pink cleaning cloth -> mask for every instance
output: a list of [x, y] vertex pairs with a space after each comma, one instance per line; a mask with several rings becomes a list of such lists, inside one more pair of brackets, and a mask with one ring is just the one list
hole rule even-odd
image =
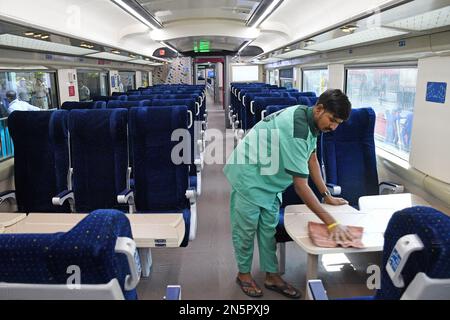
[[329, 235], [327, 227], [325, 224], [313, 222], [309, 221], [308, 224], [308, 230], [309, 236], [314, 245], [319, 247], [334, 248], [340, 246], [347, 248], [347, 247], [364, 248], [362, 241], [363, 229], [362, 227], [351, 226], [347, 226], [348, 231], [352, 234], [354, 240], [348, 241], [336, 241], [329, 239]]

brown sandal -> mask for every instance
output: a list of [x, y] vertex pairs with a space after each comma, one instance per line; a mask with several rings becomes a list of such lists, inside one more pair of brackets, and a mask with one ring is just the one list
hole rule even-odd
[[[284, 281], [283, 285], [278, 285], [274, 284], [270, 285], [265, 283], [264, 286], [268, 289], [279, 293], [289, 298], [295, 299], [299, 299], [301, 296], [301, 292], [297, 289], [289, 284], [285, 282]], [[291, 290], [295, 291], [292, 293], [288, 292]]]
[[[239, 279], [237, 276], [236, 281], [241, 288], [244, 293], [249, 296], [254, 298], [257, 297], [261, 297], [263, 296], [263, 292], [262, 291], [258, 286], [254, 280], [253, 280], [250, 282], [246, 282]], [[256, 291], [259, 290], [260, 290], [260, 292]]]

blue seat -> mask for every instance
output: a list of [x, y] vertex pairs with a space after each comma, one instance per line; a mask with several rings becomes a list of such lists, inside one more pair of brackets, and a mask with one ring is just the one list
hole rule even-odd
[[[128, 96], [124, 94], [120, 95], [110, 96], [93, 96], [92, 99], [94, 101], [103, 101], [107, 103], [108, 102], [111, 100], [119, 100], [126, 101], [128, 100]], [[129, 96], [132, 97], [134, 96]]]
[[[330, 132], [322, 135], [322, 154], [318, 153], [318, 159], [323, 158], [325, 168], [326, 182], [341, 186], [342, 191], [341, 196], [350, 202], [348, 203], [356, 208], [358, 205], [358, 199], [362, 196], [379, 194], [379, 185], [376, 160], [374, 139], [375, 113], [372, 108], [362, 108], [358, 109], [353, 109], [349, 119], [339, 126], [334, 132]], [[320, 144], [319, 138], [317, 143]]]
[[[132, 300], [137, 299], [136, 286], [139, 280], [140, 265], [139, 260], [135, 259], [135, 244], [133, 240], [129, 220], [122, 212], [115, 210], [97, 210], [88, 215], [69, 231], [65, 233], [41, 234], [0, 234], [0, 299], [124, 299]], [[77, 269], [80, 273], [80, 278], [79, 288], [75, 289], [69, 287], [69, 278]]]
[[126, 101], [116, 100], [112, 100], [108, 102], [107, 107], [108, 108], [125, 108], [130, 109], [128, 108], [143, 106], [144, 103], [149, 103], [149, 101], [147, 100], [138, 100], [134, 101], [130, 100]]
[[195, 194], [191, 193], [191, 197], [186, 197], [189, 185], [189, 165], [185, 163], [175, 164], [172, 158], [172, 149], [181, 142], [171, 140], [173, 131], [179, 129], [187, 130], [188, 114], [186, 106], [154, 106], [149, 108], [143, 107], [129, 109], [129, 127], [133, 150], [133, 167], [135, 174], [135, 203], [137, 212], [146, 213], [182, 213], [185, 222], [186, 232], [181, 246], [187, 246], [189, 238], [194, 239], [196, 230], [196, 212], [194, 208], [191, 212], [191, 204], [195, 209]]
[[[384, 235], [385, 239], [383, 250], [383, 257], [381, 269], [381, 285], [374, 296], [368, 297], [354, 297], [350, 299], [376, 299], [382, 300], [415, 299], [450, 299], [450, 217], [443, 213], [430, 207], [418, 206], [397, 211], [390, 220]], [[312, 296], [318, 295], [326, 299], [329, 298], [322, 293], [312, 292]]]
[[103, 110], [72, 110], [69, 114], [69, 129], [71, 136], [71, 145], [72, 149], [71, 160], [73, 171], [73, 190], [75, 198], [75, 207], [77, 212], [87, 212], [102, 208], [120, 208], [117, 202], [117, 196], [127, 188], [128, 152], [127, 129], [128, 109], [105, 109]]
[[15, 163], [14, 167], [15, 191], [7, 191], [2, 194], [2, 201], [14, 195], [20, 212], [71, 212], [68, 206], [59, 207], [52, 205], [52, 197], [56, 195], [67, 188], [67, 177], [69, 164], [67, 119], [68, 111], [58, 110], [60, 111], [46, 111], [38, 112], [26, 111], [12, 112], [8, 119], [9, 127], [15, 148]]
[[[203, 145], [201, 133], [201, 127], [198, 122], [193, 121], [199, 120], [198, 115], [200, 111], [198, 102], [195, 101], [195, 99], [155, 99], [151, 101], [151, 106], [180, 106], [185, 105], [188, 109], [188, 114], [189, 118], [188, 129], [191, 136], [191, 164], [189, 167], [189, 172], [190, 176], [195, 177], [199, 180], [201, 177], [201, 173], [200, 175], [202, 165], [201, 161], [200, 154], [202, 150], [200, 150], [199, 144]], [[198, 187], [198, 193], [201, 194], [201, 189]], [[200, 187], [201, 184], [198, 180], [197, 183]]]
[[106, 102], [104, 101], [81, 102], [79, 102], [71, 101], [67, 101], [62, 104], [61, 109], [65, 110], [82, 109], [102, 109], [106, 108]]
[[252, 119], [250, 125], [249, 129], [250, 128], [257, 124], [260, 120], [261, 122], [262, 113], [268, 105], [288, 105], [292, 106], [297, 104], [297, 100], [293, 98], [271, 97], [264, 97], [262, 98], [256, 98], [252, 101], [254, 101], [253, 108], [250, 109]]

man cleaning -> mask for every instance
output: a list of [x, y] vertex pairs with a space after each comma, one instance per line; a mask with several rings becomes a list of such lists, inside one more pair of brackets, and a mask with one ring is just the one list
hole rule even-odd
[[264, 294], [251, 275], [251, 266], [253, 257], [255, 233], [257, 235], [260, 257], [260, 268], [266, 275], [264, 286], [291, 298], [297, 299], [301, 297], [301, 292], [283, 280], [279, 274], [276, 250], [275, 233], [279, 218], [280, 197], [282, 192], [293, 183], [297, 194], [303, 201], [327, 226], [331, 239], [338, 241], [352, 240], [352, 236], [343, 225], [339, 224], [322, 206], [308, 184], [309, 175], [323, 197], [325, 203], [333, 205], [347, 204], [346, 200], [331, 196], [322, 178], [315, 150], [319, 133], [333, 131], [350, 116], [351, 106], [347, 96], [338, 89], [329, 89], [320, 96], [315, 106], [311, 108], [304, 106], [292, 106], [270, 115], [255, 125], [235, 149], [224, 167], [224, 173], [232, 187], [230, 203], [232, 238], [239, 272], [236, 280], [245, 294], [252, 297], [260, 297]]

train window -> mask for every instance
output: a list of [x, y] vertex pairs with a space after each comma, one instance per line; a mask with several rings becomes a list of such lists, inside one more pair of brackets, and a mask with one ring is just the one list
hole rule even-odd
[[259, 66], [242, 66], [234, 65], [236, 66], [232, 66], [232, 82], [255, 81], [259, 81]]
[[104, 96], [108, 95], [108, 73], [104, 72], [85, 70], [77, 70], [78, 81], [78, 85], [79, 97], [80, 101], [91, 101], [91, 97], [96, 96]]
[[7, 91], [10, 90], [15, 91], [18, 99], [22, 100], [42, 109], [51, 109], [57, 107], [56, 80], [55, 73], [53, 72], [34, 71], [18, 72], [12, 72], [7, 71], [3, 72], [0, 72], [0, 100], [3, 100]]
[[271, 85], [275, 85], [276, 83], [276, 81], [275, 70], [270, 70], [269, 73], [269, 82], [267, 82]]
[[302, 91], [306, 92], [307, 91], [315, 92], [318, 97], [327, 89], [328, 83], [328, 69], [317, 69], [315, 70], [303, 70], [302, 85]]
[[145, 71], [143, 71], [142, 74], [142, 82], [141, 86], [144, 87], [148, 87], [149, 85], [149, 73]]
[[290, 69], [281, 69], [279, 70], [280, 86], [285, 87], [288, 89], [292, 89], [293, 87], [293, 68], [288, 68]]
[[135, 83], [136, 85], [136, 76], [135, 72], [130, 72], [120, 71], [119, 74], [120, 79], [119, 82], [120, 92], [126, 92], [130, 90], [135, 90], [136, 88]]
[[411, 136], [415, 96], [416, 91], [417, 67], [381, 68], [363, 68], [359, 69], [355, 68], [347, 69], [346, 85], [347, 93], [352, 104], [353, 108], [368, 107], [373, 108], [376, 114], [375, 137], [377, 147], [389, 152], [405, 160], [409, 160], [409, 155], [411, 143]]

